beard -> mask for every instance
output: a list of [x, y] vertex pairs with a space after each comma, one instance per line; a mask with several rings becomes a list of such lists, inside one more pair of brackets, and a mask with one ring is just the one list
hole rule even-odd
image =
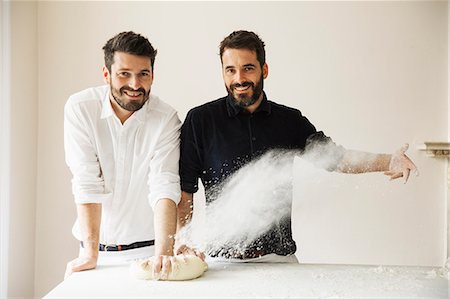
[[[142, 108], [145, 103], [149, 98], [150, 90], [146, 91], [144, 88], [140, 88], [136, 90], [126, 86], [124, 86], [119, 89], [114, 88], [112, 84], [110, 84], [110, 87], [111, 95], [115, 101], [116, 101], [119, 106], [128, 111], [133, 112], [138, 110]], [[138, 100], [131, 100], [127, 99], [127, 97], [124, 93], [125, 90], [136, 92], [141, 92], [142, 96], [142, 99]]]
[[[230, 85], [230, 88], [226, 87], [228, 93], [231, 97], [236, 106], [243, 108], [249, 107], [257, 102], [261, 95], [263, 90], [263, 85], [264, 79], [262, 75], [260, 79], [256, 84], [250, 81], [246, 81], [242, 83], [238, 83]], [[237, 87], [245, 87], [249, 85], [252, 91], [251, 97], [246, 94], [235, 94], [234, 91]]]

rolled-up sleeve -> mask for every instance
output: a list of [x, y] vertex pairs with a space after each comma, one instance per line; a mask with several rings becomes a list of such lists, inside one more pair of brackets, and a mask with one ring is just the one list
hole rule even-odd
[[72, 182], [72, 190], [75, 202], [79, 204], [88, 203], [103, 203], [111, 197], [111, 193], [106, 192], [100, 164], [89, 134], [88, 123], [83, 116], [77, 103], [69, 99], [64, 108], [64, 139], [65, 157], [66, 163], [73, 175]]
[[181, 123], [175, 111], [168, 118], [167, 124], [162, 128], [160, 136], [156, 145], [154, 154], [150, 162], [150, 169], [148, 178], [149, 194], [149, 199], [150, 205], [154, 208], [157, 202], [161, 199], [169, 199], [178, 204], [181, 196], [179, 170], [180, 146], [180, 131]]

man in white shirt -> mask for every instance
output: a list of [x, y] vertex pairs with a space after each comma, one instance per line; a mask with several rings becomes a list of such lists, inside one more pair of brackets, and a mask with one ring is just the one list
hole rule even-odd
[[103, 48], [105, 57], [103, 76], [107, 85], [87, 89], [71, 96], [65, 105], [64, 116], [64, 135], [66, 162], [73, 175], [72, 186], [78, 217], [73, 229], [74, 236], [81, 241], [80, 255], [67, 264], [66, 277], [75, 272], [94, 268], [103, 261], [135, 259], [154, 256], [153, 271], [163, 279], [168, 275], [172, 260], [174, 237], [176, 226], [176, 210], [180, 197], [180, 188], [178, 170], [180, 121], [175, 110], [151, 93], [155, 57], [157, 52], [146, 38], [133, 32], [122, 32], [109, 40]]

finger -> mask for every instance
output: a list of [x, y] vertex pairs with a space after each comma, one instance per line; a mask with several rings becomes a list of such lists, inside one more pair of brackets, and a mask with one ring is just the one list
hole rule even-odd
[[411, 166], [409, 167], [411, 171], [413, 171], [417, 177], [419, 174], [419, 173], [418, 169], [415, 164], [411, 161]]
[[72, 264], [72, 271], [74, 272], [78, 272], [89, 268], [89, 267], [86, 262], [87, 261], [81, 261], [77, 260], [73, 263]]
[[186, 245], [182, 245], [177, 249], [176, 253], [177, 255], [182, 254], [183, 254], [187, 247]]
[[385, 170], [384, 175], [391, 176], [395, 174], [397, 172], [393, 171], [386, 171]]
[[183, 255], [194, 255], [196, 254], [194, 249], [192, 249], [188, 247], [187, 246], [183, 253]]
[[187, 255], [183, 254], [181, 255], [180, 255], [184, 264], [187, 264], [188, 262], [188, 260]]
[[160, 256], [158, 257], [154, 257], [153, 262], [152, 269], [153, 267], [153, 277], [155, 280], [159, 280], [160, 279], [160, 275], [162, 267], [162, 260], [161, 262], [162, 257]]
[[409, 148], [409, 144], [407, 143], [406, 143], [400, 148], [400, 152], [404, 154], [408, 149]]
[[406, 184], [408, 180], [410, 173], [410, 169], [407, 169], [403, 171], [404, 183]]
[[205, 256], [203, 252], [196, 250], [195, 253], [195, 255], [204, 261], [205, 260]]
[[171, 256], [169, 257], [171, 264], [170, 272], [168, 273], [178, 270], [179, 266], [179, 258], [178, 260], [175, 256]]
[[399, 178], [403, 176], [403, 174], [401, 171], [400, 173], [396, 173], [392, 175], [391, 174], [390, 180], [393, 180]]
[[171, 260], [167, 257], [163, 257], [162, 267], [160, 275], [160, 279], [165, 280], [167, 280], [169, 272], [170, 272], [171, 266]]

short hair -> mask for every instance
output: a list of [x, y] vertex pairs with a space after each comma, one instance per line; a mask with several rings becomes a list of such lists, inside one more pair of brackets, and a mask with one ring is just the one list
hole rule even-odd
[[151, 62], [152, 72], [153, 70], [154, 64], [157, 51], [151, 44], [148, 39], [141, 35], [130, 31], [126, 32], [122, 32], [107, 41], [103, 48], [105, 65], [110, 72], [111, 70], [111, 66], [114, 62], [114, 56], [115, 52], [122, 52], [134, 55], [140, 56], [144, 56], [150, 58]]
[[247, 49], [256, 52], [258, 63], [259, 61], [261, 68], [265, 63], [265, 44], [256, 33], [248, 31], [242, 30], [233, 32], [224, 39], [220, 44], [220, 54], [221, 62], [223, 63], [222, 57], [224, 52], [227, 48], [230, 49]]

